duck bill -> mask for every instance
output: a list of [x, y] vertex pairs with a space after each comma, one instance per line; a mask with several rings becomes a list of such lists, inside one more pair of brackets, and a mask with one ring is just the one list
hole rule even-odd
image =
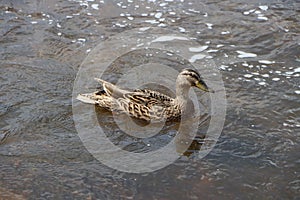
[[197, 82], [196, 87], [206, 92], [211, 92], [205, 83]]

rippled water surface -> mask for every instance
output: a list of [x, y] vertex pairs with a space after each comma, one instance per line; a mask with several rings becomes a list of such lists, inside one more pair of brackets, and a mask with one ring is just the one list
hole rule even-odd
[[[300, 34], [300, 3], [296, 1], [282, 1], [278, 0], [254, 2], [244, 1], [151, 0], [135, 1], [79, 0], [57, 1], [1, 0], [0, 5], [0, 55], [1, 59], [0, 76], [1, 83], [0, 98], [0, 178], [0, 199], [216, 199], [297, 199], [300, 195]], [[125, 173], [109, 168], [94, 158], [82, 144], [74, 125], [72, 111], [72, 94], [73, 86], [79, 67], [88, 54], [99, 44], [109, 41], [112, 37], [135, 29], [146, 32], [154, 28], [176, 32], [197, 42], [199, 46], [191, 46], [189, 50], [192, 54], [189, 59], [191, 63], [201, 60], [212, 60], [220, 71], [226, 88], [227, 104], [227, 112], [224, 128], [215, 148], [204, 159], [198, 159], [195, 155], [203, 139], [204, 126], [198, 129], [198, 141], [193, 143], [188, 153], [167, 167], [151, 173], [135, 174]], [[127, 150], [141, 152], [159, 148], [170, 140], [176, 134], [170, 130], [160, 134], [155, 139], [136, 140], [119, 132], [110, 113], [96, 108], [98, 118], [108, 131], [108, 135], [115, 144], [119, 144]], [[140, 60], [147, 59], [148, 54], [144, 57], [138, 56], [134, 59], [123, 57], [116, 61], [110, 71], [106, 74], [108, 79], [114, 79], [133, 63], [139, 64]], [[183, 66], [171, 59], [159, 59], [161, 63], [173, 65], [180, 70]], [[99, 86], [95, 83], [85, 90], [92, 90]], [[176, 124], [167, 126], [164, 130], [172, 129]], [[210, 101], [203, 97], [204, 104]], [[149, 150], [148, 144], [153, 144]]]

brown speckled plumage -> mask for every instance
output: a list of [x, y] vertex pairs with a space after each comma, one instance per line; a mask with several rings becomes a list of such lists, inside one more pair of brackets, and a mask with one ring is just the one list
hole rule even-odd
[[159, 92], [150, 90], [143, 89], [139, 89], [132, 91], [125, 90], [121, 89], [114, 85], [110, 83], [100, 79], [94, 79], [103, 84], [103, 90], [91, 93], [83, 94], [78, 95], [77, 99], [83, 102], [92, 104], [96, 104], [102, 107], [115, 112], [120, 112], [128, 114], [129, 116], [148, 121], [151, 120], [157, 120], [164, 119], [168, 120], [181, 117], [181, 112], [185, 107], [187, 103], [188, 99], [188, 92], [190, 87], [194, 86], [199, 88], [205, 91], [208, 91], [208, 88], [204, 82], [201, 77], [196, 71], [189, 69], [184, 69], [178, 76], [176, 82], [176, 98], [172, 98]]

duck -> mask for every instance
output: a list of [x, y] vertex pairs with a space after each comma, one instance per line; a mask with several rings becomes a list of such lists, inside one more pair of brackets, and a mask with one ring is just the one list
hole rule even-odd
[[101, 79], [95, 78], [96, 81], [102, 84], [103, 89], [95, 92], [89, 93], [78, 94], [77, 98], [80, 102], [97, 105], [107, 110], [119, 113], [124, 113], [134, 118], [147, 121], [156, 120], [161, 120], [163, 119], [169, 121], [173, 119], [177, 119], [181, 117], [182, 111], [186, 109], [189, 101], [189, 92], [190, 88], [195, 87], [205, 92], [213, 92], [207, 85], [197, 71], [193, 69], [183, 69], [178, 75], [176, 81], [176, 98], [171, 97], [158, 91], [146, 89], [141, 89], [129, 90], [123, 89], [111, 83]]

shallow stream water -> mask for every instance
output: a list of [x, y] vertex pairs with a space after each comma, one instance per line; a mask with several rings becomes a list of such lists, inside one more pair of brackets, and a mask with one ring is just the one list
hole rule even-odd
[[[0, 5], [0, 81], [0, 140], [0, 199], [299, 199], [300, 193], [300, 3], [296, 1], [282, 1], [278, 0], [249, 2], [244, 0], [237, 1], [159, 0], [128, 1], [86, 0], [51, 1], [41, 0], [1, 0]], [[214, 149], [204, 159], [198, 159], [193, 155], [197, 153], [197, 141], [187, 154], [165, 168], [149, 173], [136, 174], [122, 172], [110, 168], [98, 161], [86, 150], [75, 128], [72, 110], [72, 94], [74, 82], [83, 61], [96, 46], [124, 32], [137, 29], [145, 32], [153, 28], [164, 31], [169, 30], [194, 39], [200, 46], [190, 50], [197, 56], [189, 58], [192, 63], [198, 60], [212, 60], [222, 76], [226, 90], [227, 108], [225, 125]], [[170, 132], [156, 136], [157, 141], [147, 140], [138, 141], [117, 131], [110, 113], [95, 107], [96, 112], [103, 126], [107, 128], [112, 141], [123, 146], [126, 150], [140, 152], [149, 151], [147, 144], [152, 142], [155, 149], [167, 143], [176, 133]], [[125, 57], [116, 62], [107, 76], [113, 80], [116, 75], [122, 75], [122, 70], [140, 59], [130, 60]], [[173, 64], [180, 69], [180, 64], [168, 59], [159, 59], [165, 64]], [[86, 89], [92, 91], [99, 85], [95, 84]], [[199, 129], [198, 133], [205, 131], [205, 127]], [[210, 101], [204, 98], [204, 104]]]

